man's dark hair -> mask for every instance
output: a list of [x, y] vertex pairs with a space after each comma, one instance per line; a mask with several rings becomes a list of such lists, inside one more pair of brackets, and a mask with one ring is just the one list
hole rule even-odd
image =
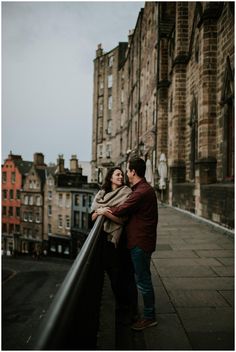
[[142, 158], [134, 157], [129, 160], [129, 166], [128, 166], [130, 171], [135, 170], [136, 174], [140, 177], [144, 177], [145, 175], [146, 168], [146, 164], [144, 160]]

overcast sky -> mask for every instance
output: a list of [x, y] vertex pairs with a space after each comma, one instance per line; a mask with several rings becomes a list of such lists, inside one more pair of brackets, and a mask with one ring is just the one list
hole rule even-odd
[[137, 20], [140, 9], [144, 6], [144, 2], [64, 2], [2, 2], [2, 160], [6, 158], [11, 150], [13, 154], [21, 154], [24, 160], [32, 160], [34, 152], [43, 152], [47, 163], [56, 161], [58, 154], [64, 154], [67, 165], [72, 154], [77, 154], [78, 159], [82, 161], [91, 161], [92, 118], [93, 70], [93, 62], [97, 45], [101, 43], [106, 53], [117, 46], [119, 41], [127, 41], [128, 31], [134, 28]]

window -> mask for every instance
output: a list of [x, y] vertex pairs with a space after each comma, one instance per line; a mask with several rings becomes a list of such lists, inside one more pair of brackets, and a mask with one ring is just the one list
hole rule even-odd
[[16, 217], [20, 217], [20, 207], [16, 207]]
[[13, 207], [9, 207], [9, 216], [13, 216]]
[[33, 200], [34, 200], [32, 195], [30, 196], [29, 197], [29, 204], [32, 205], [33, 205]]
[[40, 196], [36, 196], [36, 205], [39, 206], [41, 205], [41, 197]]
[[10, 192], [10, 199], [13, 200], [14, 198], [14, 190], [11, 189]]
[[31, 179], [29, 182], [29, 188], [32, 189], [33, 189], [33, 181]]
[[112, 120], [108, 120], [107, 133], [110, 134], [112, 133]]
[[17, 190], [16, 193], [16, 197], [19, 201], [20, 197], [20, 190]]
[[78, 193], [76, 196], [75, 194], [75, 205], [78, 206], [79, 206], [80, 202], [80, 197]]
[[90, 208], [91, 207], [93, 198], [92, 195], [88, 195], [88, 207]]
[[103, 136], [103, 121], [102, 119], [98, 119], [98, 140], [101, 141]]
[[111, 157], [112, 150], [111, 149], [111, 144], [107, 144], [106, 147], [106, 157], [109, 158]]
[[5, 183], [7, 182], [7, 174], [8, 173], [4, 172], [2, 174], [2, 182]]
[[103, 99], [100, 99], [99, 102], [99, 116], [102, 116], [103, 114]]
[[48, 191], [48, 199], [52, 199], [52, 191]]
[[80, 212], [74, 212], [74, 226], [75, 228], [79, 228], [80, 226], [79, 227], [80, 223]]
[[98, 146], [98, 157], [101, 158], [103, 157], [103, 145], [101, 144], [99, 145]]
[[108, 65], [110, 68], [113, 64], [113, 58], [115, 57], [111, 56], [108, 58]]
[[108, 99], [108, 109], [111, 110], [112, 110], [112, 96], [109, 96]]
[[63, 227], [63, 222], [62, 215], [58, 215], [58, 227], [61, 228]]
[[28, 196], [24, 196], [24, 204], [27, 205], [28, 205]]
[[66, 196], [66, 207], [69, 208], [70, 206], [70, 194], [67, 193]]
[[50, 205], [48, 205], [48, 216], [51, 216], [52, 214], [52, 206]]
[[70, 217], [68, 216], [66, 216], [66, 228], [69, 229], [70, 227]]
[[82, 229], [87, 229], [87, 214], [86, 213], [82, 213]]
[[231, 67], [230, 57], [227, 56], [224, 76], [222, 84], [221, 101], [222, 112], [223, 122], [223, 161], [222, 159], [223, 165], [223, 177], [227, 180], [232, 181], [234, 178], [234, 156], [235, 152], [234, 150], [235, 138], [234, 131], [235, 125], [234, 118], [235, 120], [234, 113], [234, 97], [233, 99], [234, 91], [234, 78], [233, 71]]
[[26, 212], [24, 212], [23, 217], [24, 221], [27, 222], [28, 220], [28, 213]]
[[49, 186], [52, 186], [53, 184], [53, 180], [50, 176], [50, 179], [49, 177], [47, 182]]
[[15, 231], [16, 233], [20, 233], [20, 226], [21, 225], [17, 224], [15, 226]]
[[40, 214], [38, 213], [36, 213], [35, 219], [36, 223], [40, 223]]
[[99, 75], [98, 79], [99, 83], [99, 88], [101, 91], [104, 87], [103, 79], [102, 75]]
[[33, 216], [32, 212], [28, 212], [28, 218], [29, 222], [32, 222], [33, 220]]
[[14, 231], [14, 224], [9, 224], [9, 233], [11, 233], [11, 235]]
[[108, 88], [111, 88], [112, 86], [112, 75], [108, 75]]
[[51, 234], [52, 232], [52, 228], [51, 224], [48, 224], [48, 234]]
[[12, 172], [11, 175], [11, 183], [15, 183], [16, 179], [16, 175], [15, 172]]
[[2, 208], [2, 215], [5, 216], [7, 215], [7, 208], [8, 207], [4, 206]]
[[60, 193], [58, 196], [58, 203], [59, 207], [62, 207], [63, 205], [63, 194]]
[[7, 199], [7, 190], [3, 190], [2, 192], [2, 196], [4, 200]]
[[83, 207], [86, 207], [86, 203], [87, 197], [86, 195], [83, 195], [82, 200], [83, 198]]

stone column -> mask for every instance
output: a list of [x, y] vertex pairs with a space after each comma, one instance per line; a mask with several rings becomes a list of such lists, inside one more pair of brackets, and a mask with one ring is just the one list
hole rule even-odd
[[216, 132], [217, 94], [217, 21], [221, 11], [221, 4], [214, 2], [209, 2], [204, 5], [204, 10], [198, 25], [199, 31], [200, 57], [199, 103], [198, 126], [198, 160], [196, 161], [195, 176], [195, 210], [197, 215], [202, 216], [203, 212], [203, 205], [201, 191], [201, 186], [204, 185], [216, 182]]
[[173, 64], [172, 82], [173, 88], [173, 116], [169, 124], [169, 129], [172, 133], [169, 135], [170, 143], [170, 182], [172, 183], [185, 181], [185, 133], [186, 107], [186, 66], [188, 59], [188, 2], [176, 2], [176, 11], [175, 56]]

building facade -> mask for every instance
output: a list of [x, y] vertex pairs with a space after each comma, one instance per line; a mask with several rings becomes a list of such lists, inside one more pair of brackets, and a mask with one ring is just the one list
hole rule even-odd
[[25, 253], [33, 255], [37, 255], [42, 252], [43, 248], [43, 225], [44, 215], [43, 211], [44, 205], [44, 186], [46, 175], [46, 165], [44, 162], [44, 155], [41, 153], [34, 153], [34, 159], [33, 164], [26, 176], [24, 181], [23, 188], [21, 192], [21, 210], [20, 208], [21, 216], [21, 228], [20, 235], [18, 239], [17, 248], [17, 252], [21, 253]]
[[82, 169], [79, 165], [76, 155], [72, 155], [70, 162], [70, 169], [65, 168], [63, 155], [59, 155], [56, 166], [47, 168], [46, 180], [44, 190], [44, 226], [43, 237], [44, 247], [48, 254], [53, 255], [74, 257], [78, 252], [82, 246], [91, 226], [89, 220], [90, 216], [89, 205], [92, 200], [97, 189], [90, 184], [90, 191], [87, 182], [87, 176], [82, 176]]
[[59, 155], [57, 164], [52, 164], [48, 167], [44, 162], [44, 155], [41, 153], [35, 153], [33, 157], [33, 162], [24, 161], [20, 155], [13, 155], [11, 152], [2, 166], [2, 253], [7, 255], [18, 254], [27, 254], [34, 255], [38, 258], [41, 253], [60, 256], [74, 257], [81, 248], [92, 226], [90, 214], [90, 207], [95, 195], [98, 191], [98, 184], [87, 183], [87, 176], [82, 175], [82, 168], [78, 163], [76, 155], [71, 156], [69, 169], [65, 168], [63, 155]]
[[147, 179], [156, 189], [160, 199], [172, 205], [186, 210], [230, 228], [234, 227], [234, 79], [234, 2], [147, 2], [140, 11], [134, 31], [130, 32], [127, 43], [121, 43], [108, 53], [104, 53], [100, 44], [96, 54], [94, 65], [93, 128], [92, 155], [92, 180], [100, 183], [110, 165], [121, 165], [125, 171], [128, 158], [132, 155], [138, 154], [147, 161]]
[[21, 192], [23, 185], [24, 179], [26, 174], [32, 166], [32, 162], [23, 161], [21, 155], [14, 155], [10, 153], [2, 166], [2, 249], [3, 253], [9, 254], [17, 249], [17, 241], [20, 234], [20, 222]]

